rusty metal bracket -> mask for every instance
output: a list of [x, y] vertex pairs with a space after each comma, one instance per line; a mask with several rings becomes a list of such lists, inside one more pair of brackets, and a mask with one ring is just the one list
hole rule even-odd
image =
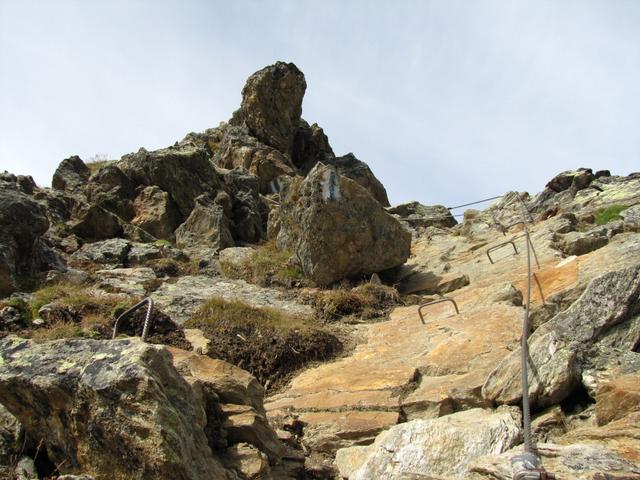
[[489, 259], [491, 264], [494, 264], [494, 261], [492, 259], [490, 254], [491, 252], [510, 244], [513, 248], [516, 255], [517, 254], [519, 253], [516, 247], [514, 242], [510, 240], [511, 241], [504, 242], [500, 244], [493, 247], [490, 247], [486, 252], [487, 256]]
[[420, 305], [418, 309], [418, 313], [423, 324], [426, 324], [424, 317], [422, 313], [422, 309], [429, 306], [440, 303], [446, 302], [450, 302], [454, 305], [456, 312], [456, 314], [460, 314], [456, 301], [449, 297], [443, 297], [443, 298]]
[[147, 297], [120, 315], [116, 320], [114, 326], [112, 337], [114, 340], [117, 336], [119, 327], [123, 319], [134, 313], [135, 311], [146, 303], [148, 304], [147, 312], [145, 317], [145, 321], [143, 326], [143, 330], [141, 335], [141, 339], [145, 342], [151, 325], [152, 314], [154, 306], [153, 300], [149, 297]]

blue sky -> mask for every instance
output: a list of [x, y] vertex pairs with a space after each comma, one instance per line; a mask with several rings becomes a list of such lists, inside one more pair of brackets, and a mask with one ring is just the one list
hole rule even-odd
[[253, 72], [278, 60], [293, 61], [305, 73], [308, 85], [303, 107], [303, 118], [324, 128], [337, 155], [351, 152], [368, 163], [387, 188], [392, 204], [413, 200], [428, 204], [458, 204], [515, 189], [538, 192], [557, 171], [583, 166], [627, 174], [640, 168], [640, 2], [631, 0], [573, 1], [306, 1], [57, 1], [0, 0], [0, 169], [33, 176], [40, 185], [48, 185], [58, 162], [74, 153], [86, 158], [102, 152], [115, 159], [142, 146], [150, 150], [170, 145], [190, 131], [200, 131], [227, 120], [240, 103], [243, 82]]

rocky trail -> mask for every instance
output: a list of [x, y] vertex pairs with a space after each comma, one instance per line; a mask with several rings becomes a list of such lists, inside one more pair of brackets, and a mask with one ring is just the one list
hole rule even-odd
[[[179, 480], [380, 479], [512, 479], [511, 459], [523, 450], [523, 419], [519, 358], [528, 277], [523, 215], [527, 222], [533, 248], [529, 351], [529, 395], [536, 452], [546, 470], [560, 480], [640, 479], [640, 173], [619, 176], [583, 168], [556, 174], [540, 193], [506, 192], [478, 210], [466, 208], [459, 223], [448, 208], [414, 202], [390, 207], [384, 186], [353, 153], [336, 157], [322, 128], [301, 118], [306, 79], [295, 65], [279, 62], [253, 74], [244, 86], [242, 104], [229, 121], [153, 152], [141, 149], [118, 160], [86, 165], [78, 156], [62, 160], [50, 188], [37, 186], [29, 176], [0, 175], [0, 478], [84, 480], [175, 479]], [[114, 319], [145, 297], [155, 301], [148, 341], [139, 339], [146, 318], [142, 309], [122, 323], [118, 337], [111, 340]]]

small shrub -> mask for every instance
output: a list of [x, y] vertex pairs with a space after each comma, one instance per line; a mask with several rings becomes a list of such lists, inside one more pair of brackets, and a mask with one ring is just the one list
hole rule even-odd
[[106, 166], [110, 164], [115, 162], [115, 160], [108, 160], [108, 154], [102, 153], [98, 153], [88, 158], [85, 162], [86, 165], [89, 169], [92, 175], [96, 173]]
[[621, 219], [619, 214], [628, 207], [621, 205], [613, 205], [606, 208], [599, 210], [595, 213], [595, 223], [598, 225], [604, 225], [612, 221]]

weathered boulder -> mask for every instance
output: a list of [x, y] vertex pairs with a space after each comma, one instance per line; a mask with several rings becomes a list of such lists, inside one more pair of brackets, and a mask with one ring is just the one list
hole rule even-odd
[[117, 238], [92, 243], [88, 243], [84, 245], [72, 255], [70, 259], [72, 263], [89, 263], [121, 266], [126, 264], [128, 251], [131, 249], [131, 243], [125, 239]]
[[[584, 383], [586, 372], [598, 366], [601, 359], [608, 363], [613, 344], [621, 352], [634, 350], [640, 333], [640, 321], [634, 317], [640, 304], [640, 264], [605, 274], [592, 280], [580, 298], [566, 310], [560, 313], [537, 329], [529, 338], [530, 361], [531, 367], [529, 375], [529, 394], [532, 404], [542, 407], [558, 403], [567, 397], [580, 383]], [[502, 360], [486, 381], [482, 389], [483, 398], [500, 403], [513, 404], [521, 400], [520, 370], [520, 349], [518, 348]], [[607, 348], [598, 349], [598, 342], [606, 342]], [[590, 383], [587, 388], [595, 388]]]
[[137, 268], [117, 268], [106, 270], [99, 270], [95, 272], [98, 279], [98, 287], [114, 293], [125, 293], [133, 296], [144, 297], [148, 287], [157, 277], [152, 268], [142, 267]]
[[576, 191], [581, 190], [589, 186], [592, 181], [596, 178], [591, 169], [585, 168], [580, 168], [576, 170], [566, 171], [557, 175], [547, 183], [546, 187], [557, 193], [572, 188]]
[[558, 249], [566, 255], [582, 255], [598, 249], [606, 245], [613, 236], [623, 231], [623, 226], [621, 222], [613, 222], [613, 223], [594, 228], [586, 232], [580, 232], [572, 231], [562, 234], [555, 234], [553, 238], [552, 247]]
[[368, 165], [364, 162], [356, 158], [353, 153], [349, 153], [343, 156], [331, 158], [326, 161], [327, 164], [334, 166], [339, 174], [354, 181], [366, 189], [382, 206], [386, 207], [390, 206], [386, 190], [383, 185], [374, 175]]
[[496, 411], [474, 409], [456, 413], [433, 420], [415, 420], [395, 426], [379, 435], [371, 446], [357, 446], [339, 450], [336, 456], [336, 462], [342, 476], [351, 480], [386, 479], [407, 478], [403, 476], [418, 472], [426, 476], [446, 476], [446, 478], [465, 478], [469, 463], [476, 458], [488, 453], [499, 454], [514, 446], [521, 438], [521, 416], [517, 408], [500, 408]]
[[224, 191], [217, 194], [207, 193], [196, 198], [194, 207], [186, 221], [175, 230], [176, 243], [179, 248], [206, 246], [221, 250], [235, 245], [230, 229], [229, 217], [231, 206], [231, 199]]
[[134, 201], [133, 206], [135, 216], [130, 222], [150, 234], [157, 239], [172, 240], [174, 231], [181, 222], [180, 212], [169, 194], [156, 186], [149, 186], [142, 189]]
[[623, 221], [625, 230], [637, 232], [640, 231], [640, 205], [635, 205], [621, 212], [620, 215]]
[[239, 167], [244, 169], [257, 177], [259, 182], [258, 187], [260, 193], [272, 193], [278, 191], [277, 178], [283, 175], [295, 175], [295, 169], [288, 158], [280, 151], [263, 143], [251, 136], [245, 127], [233, 126], [226, 126], [224, 134], [215, 153], [214, 160], [217, 165], [225, 169], [234, 169]]
[[214, 192], [220, 189], [220, 180], [205, 148], [199, 148], [191, 145], [176, 146], [150, 152], [142, 148], [138, 152], [126, 155], [118, 162], [118, 166], [136, 185], [155, 186], [168, 193], [176, 205], [183, 219], [188, 217], [195, 205], [195, 199], [206, 192]]
[[6, 296], [34, 278], [37, 273], [49, 268], [48, 262], [49, 250], [42, 240], [42, 235], [49, 229], [49, 224], [45, 210], [41, 205], [16, 188], [14, 184], [0, 182], [0, 297]]
[[249, 77], [242, 91], [242, 101], [240, 109], [236, 111], [230, 121], [232, 125], [246, 125], [252, 136], [290, 157], [293, 146], [293, 140], [299, 124], [302, 110], [302, 102], [306, 87], [305, 75], [292, 63], [277, 62], [256, 72]]
[[171, 355], [165, 349], [133, 339], [107, 341], [85, 340], [64, 340], [41, 344], [14, 337], [8, 337], [0, 341], [0, 400], [21, 422], [28, 433], [35, 438], [42, 439], [50, 459], [65, 473], [84, 473], [98, 478], [127, 479], [151, 479], [170, 478], [187, 480], [216, 478], [232, 479], [237, 477], [224, 468], [212, 452], [211, 445], [217, 441], [207, 435], [217, 431], [208, 425], [216, 420], [207, 414], [212, 408], [205, 409], [203, 390], [190, 386], [173, 367]]
[[446, 207], [439, 205], [429, 206], [423, 205], [416, 201], [398, 205], [387, 210], [390, 213], [398, 216], [401, 220], [406, 222], [413, 228], [434, 226], [442, 228], [446, 228], [456, 226], [457, 222], [451, 213]]
[[94, 174], [86, 187], [87, 197], [89, 204], [99, 206], [128, 222], [134, 215], [132, 200], [135, 196], [135, 185], [127, 175], [119, 168], [115, 165], [107, 165]]
[[283, 189], [281, 206], [278, 213], [280, 226], [276, 240], [279, 248], [290, 251], [300, 260], [304, 274], [320, 285], [328, 285], [343, 278], [369, 274], [398, 266], [404, 263], [409, 256], [411, 236], [364, 188], [351, 179], [339, 175], [334, 167], [317, 164], [306, 178], [296, 177]]
[[62, 161], [59, 165], [54, 173], [51, 186], [55, 189], [65, 191], [72, 193], [76, 193], [82, 190], [86, 185], [88, 180], [91, 175], [91, 171], [81, 159], [79, 156], [72, 156]]

